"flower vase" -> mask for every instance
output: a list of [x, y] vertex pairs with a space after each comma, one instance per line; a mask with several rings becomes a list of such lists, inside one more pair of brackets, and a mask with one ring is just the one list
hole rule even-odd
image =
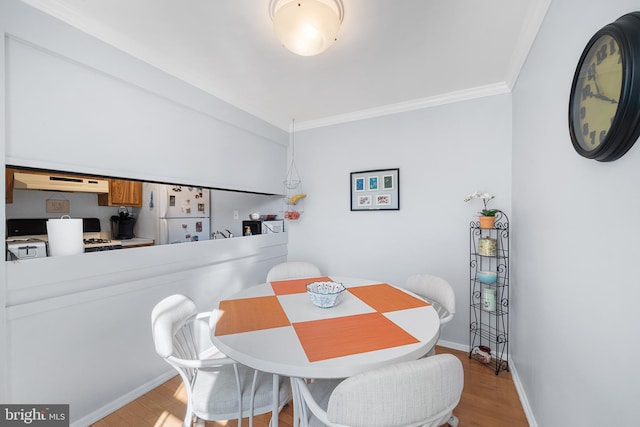
[[479, 219], [480, 228], [483, 229], [490, 229], [494, 228], [495, 224], [495, 216], [480, 216]]

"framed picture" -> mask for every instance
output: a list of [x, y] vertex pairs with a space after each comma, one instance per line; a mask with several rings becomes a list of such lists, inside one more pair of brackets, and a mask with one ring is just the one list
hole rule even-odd
[[377, 176], [370, 176], [368, 182], [369, 180], [369, 191], [377, 191], [379, 187], [378, 188], [379, 177]]
[[350, 173], [350, 181], [351, 211], [357, 211], [388, 210], [399, 210], [400, 206], [399, 199], [399, 168], [393, 169], [385, 169], [354, 172]]

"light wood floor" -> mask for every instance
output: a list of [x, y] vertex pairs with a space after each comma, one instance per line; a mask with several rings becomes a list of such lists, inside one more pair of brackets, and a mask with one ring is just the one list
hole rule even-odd
[[[461, 400], [453, 413], [460, 419], [460, 427], [510, 427], [529, 426], [521, 405], [510, 373], [503, 371], [497, 376], [490, 368], [468, 357], [467, 353], [438, 346], [435, 352], [454, 354], [462, 361], [465, 374], [464, 378], [465, 382]], [[180, 427], [184, 417], [186, 395], [180, 378], [177, 376], [94, 424], [93, 427]], [[279, 422], [280, 427], [293, 427], [293, 410], [290, 404], [280, 413]], [[237, 427], [237, 419], [223, 422], [206, 422], [205, 427]], [[269, 414], [255, 417], [254, 427], [268, 427], [270, 418]], [[243, 425], [248, 426], [248, 420], [243, 420]]]

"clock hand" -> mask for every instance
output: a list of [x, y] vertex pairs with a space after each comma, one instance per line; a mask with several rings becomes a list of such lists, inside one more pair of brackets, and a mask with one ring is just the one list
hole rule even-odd
[[595, 97], [595, 98], [607, 101], [613, 104], [617, 104], [619, 102], [615, 100], [600, 94], [601, 93], [590, 93], [589, 96], [591, 97]]
[[599, 86], [597, 82], [597, 75], [594, 75], [593, 78], [594, 86], [595, 84], [596, 93], [590, 93], [590, 96], [595, 97], [595, 98], [607, 101], [613, 104], [617, 104], [617, 101], [610, 98], [602, 94], [600, 90]]
[[593, 78], [594, 83], [596, 91], [596, 92], [599, 96], [601, 93], [601, 92], [598, 85], [597, 80], [597, 76], [594, 75]]

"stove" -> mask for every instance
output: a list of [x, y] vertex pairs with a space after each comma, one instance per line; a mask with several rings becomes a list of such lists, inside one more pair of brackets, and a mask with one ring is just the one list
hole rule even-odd
[[[34, 219], [7, 219], [7, 237], [6, 241], [7, 247], [7, 260], [24, 259], [48, 256], [48, 239], [46, 225], [47, 218], [36, 218]], [[122, 245], [120, 240], [113, 240], [108, 238], [110, 233], [102, 232], [100, 228], [100, 220], [97, 218], [83, 218], [83, 227], [84, 252], [94, 252], [121, 249]]]
[[84, 244], [85, 252], [92, 252], [112, 250], [117, 249], [121, 249], [122, 247], [121, 241], [101, 238], [96, 238], [92, 237], [86, 238], [85, 236], [84, 240]]
[[113, 242], [109, 239], [97, 238], [84, 238], [83, 240], [85, 245], [96, 244], [102, 244], [109, 243]]

